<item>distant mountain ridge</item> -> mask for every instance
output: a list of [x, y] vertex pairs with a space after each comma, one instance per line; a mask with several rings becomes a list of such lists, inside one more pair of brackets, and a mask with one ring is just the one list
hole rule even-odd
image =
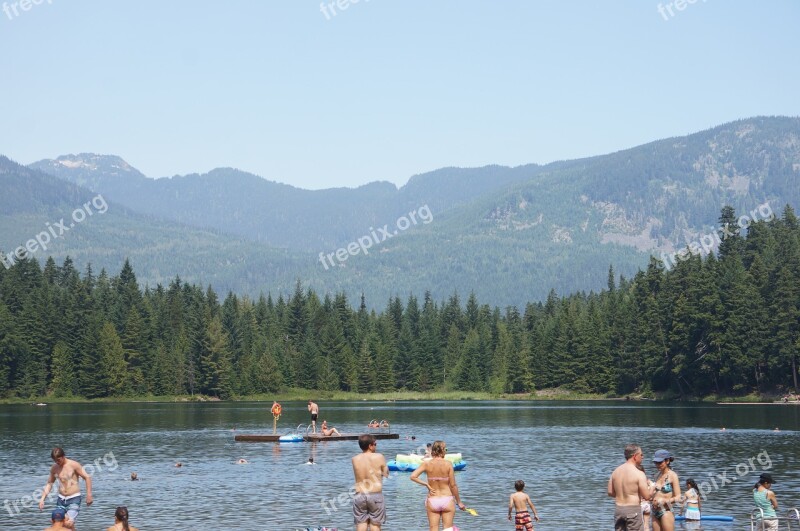
[[[168, 229], [173, 223], [251, 243], [252, 249], [285, 248], [286, 270], [279, 274], [243, 260], [239, 277], [209, 262], [207, 274], [237, 292], [290, 291], [297, 278], [321, 292], [344, 290], [353, 297], [363, 292], [378, 306], [391, 295], [430, 292], [438, 299], [473, 290], [480, 299], [504, 305], [544, 299], [551, 288], [563, 293], [605, 287], [608, 265], [629, 277], [654, 254], [671, 253], [716, 227], [720, 210], [726, 203], [743, 213], [767, 202], [777, 214], [785, 204], [800, 205], [800, 118], [760, 117], [730, 123], [687, 136], [662, 140], [610, 154], [575, 160], [511, 168], [496, 166], [470, 169], [446, 168], [413, 177], [400, 189], [387, 182], [375, 182], [354, 189], [302, 190], [230, 168], [160, 180], [148, 179], [119, 157], [81, 154], [36, 162], [31, 167], [89, 188]], [[324, 271], [316, 255], [336, 250], [426, 204], [433, 214], [434, 222], [415, 227], [375, 246], [368, 255], [353, 256]], [[191, 253], [163, 258], [157, 269], [183, 275], [182, 263], [196, 271], [198, 258]], [[17, 182], [21, 194], [36, 192]], [[148, 279], [149, 269], [133, 264]], [[121, 241], [115, 255], [124, 253], [125, 241]]]
[[314, 191], [266, 180], [253, 174], [232, 168], [218, 168], [206, 173], [150, 180], [118, 156], [83, 153], [39, 161], [28, 166], [68, 181], [82, 185], [138, 212], [203, 228], [215, 228], [246, 239], [297, 250], [315, 251], [345, 244], [371, 226], [381, 225], [425, 204], [439, 213], [465, 203], [485, 193], [524, 179], [525, 175], [498, 166], [475, 169], [446, 168], [413, 178], [400, 191], [390, 182], [374, 182], [355, 188], [335, 188]]

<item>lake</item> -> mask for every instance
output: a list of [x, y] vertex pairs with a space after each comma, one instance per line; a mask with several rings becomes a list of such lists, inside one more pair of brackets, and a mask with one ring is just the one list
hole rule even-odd
[[[536, 530], [612, 530], [613, 501], [605, 495], [610, 472], [623, 461], [623, 446], [630, 441], [643, 446], [648, 477], [655, 473], [651, 460], [654, 450], [665, 447], [677, 457], [673, 465], [682, 482], [690, 476], [709, 490], [702, 512], [736, 516], [736, 523], [703, 523], [703, 530], [748, 529], [753, 484], [764, 469], [772, 473], [781, 510], [800, 505], [800, 405], [728, 405], [609, 401], [561, 402], [544, 401], [354, 402], [321, 402], [320, 417], [344, 432], [363, 431], [370, 419], [387, 419], [401, 440], [379, 440], [378, 449], [388, 460], [437, 439], [445, 440], [450, 452], [461, 452], [469, 464], [465, 471], [455, 474], [464, 503], [480, 512], [478, 517], [458, 512], [455, 523], [463, 530], [514, 530], [506, 519], [508, 499], [516, 479], [523, 479], [541, 517]], [[355, 441], [286, 444], [234, 442], [234, 434], [272, 432], [271, 403], [161, 403], [18, 405], [0, 406], [0, 472], [4, 481], [0, 482], [0, 530], [40, 530], [47, 526], [54, 501], [48, 501], [44, 513], [24, 499], [46, 483], [52, 446], [62, 446], [69, 457], [91, 467], [95, 503], [89, 508], [84, 504], [78, 520], [78, 531], [97, 531], [112, 525], [115, 506], [128, 505], [131, 523], [144, 531], [206, 529], [283, 531], [322, 525], [353, 529], [350, 504], [335, 500], [352, 486], [351, 457], [360, 451]], [[427, 530], [424, 488], [409, 481], [407, 473], [393, 473], [383, 484], [389, 518], [384, 530]], [[310, 422], [304, 402], [285, 402], [278, 432], [287, 432]], [[303, 465], [312, 456], [317, 465]], [[141, 480], [129, 480], [134, 470]], [[241, 457], [250, 464], [234, 464]]]

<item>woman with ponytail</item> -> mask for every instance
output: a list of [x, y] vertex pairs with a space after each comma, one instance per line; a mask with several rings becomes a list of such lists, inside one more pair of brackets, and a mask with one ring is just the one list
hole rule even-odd
[[138, 528], [130, 526], [128, 522], [129, 515], [127, 507], [121, 506], [117, 508], [115, 514], [115, 524], [107, 529], [107, 531], [139, 531]]

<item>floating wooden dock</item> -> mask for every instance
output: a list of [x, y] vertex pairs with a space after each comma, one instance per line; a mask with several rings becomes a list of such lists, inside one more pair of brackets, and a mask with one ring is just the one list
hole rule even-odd
[[[331, 441], [344, 441], [357, 440], [361, 434], [355, 433], [354, 434], [344, 433], [340, 435], [326, 436], [319, 433], [315, 434], [307, 434], [303, 436], [304, 441], [308, 442]], [[279, 442], [280, 435], [252, 435], [244, 434], [244, 435], [235, 435], [234, 440], [238, 442]], [[401, 435], [394, 433], [371, 433], [375, 438], [384, 440], [389, 439], [399, 439]]]

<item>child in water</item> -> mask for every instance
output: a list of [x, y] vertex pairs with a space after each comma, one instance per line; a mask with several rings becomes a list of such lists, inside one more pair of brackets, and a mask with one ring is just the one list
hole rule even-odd
[[515, 531], [533, 531], [534, 527], [529, 513], [526, 507], [529, 505], [534, 515], [535, 519], [538, 523], [539, 519], [538, 514], [529, 496], [523, 492], [525, 485], [524, 480], [517, 480], [515, 483], [515, 493], [511, 494], [508, 509], [508, 520], [512, 521], [512, 509], [516, 510], [515, 520]]
[[687, 490], [685, 494], [684, 515], [686, 521], [699, 521], [701, 518], [700, 508], [701, 510], [701, 503], [699, 495], [699, 491], [697, 483], [692, 479], [690, 478], [686, 480], [686, 486]]

